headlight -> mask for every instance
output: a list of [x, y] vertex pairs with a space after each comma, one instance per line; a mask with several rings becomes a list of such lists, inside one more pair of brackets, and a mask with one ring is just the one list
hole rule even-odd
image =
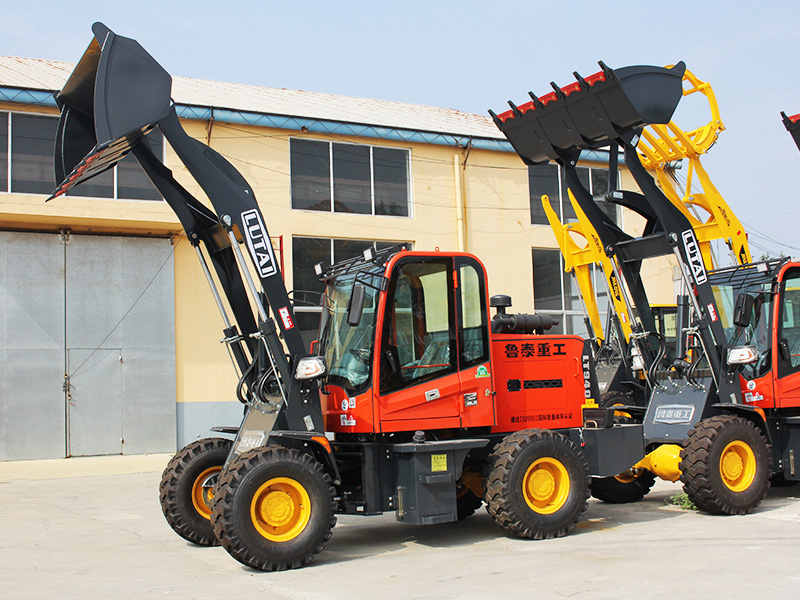
[[757, 348], [753, 346], [745, 346], [743, 347], [736, 347], [728, 350], [727, 359], [727, 363], [730, 365], [742, 365], [754, 363], [759, 359], [759, 352]]
[[302, 358], [298, 361], [295, 372], [295, 378], [300, 380], [313, 379], [321, 376], [325, 374], [326, 370], [325, 362], [323, 356], [311, 356]]

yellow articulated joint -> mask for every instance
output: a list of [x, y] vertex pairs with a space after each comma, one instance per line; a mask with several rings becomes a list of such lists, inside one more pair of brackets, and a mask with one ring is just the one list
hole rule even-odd
[[658, 447], [647, 455], [632, 468], [646, 468], [662, 479], [669, 481], [675, 482], [679, 480], [681, 474], [680, 467], [680, 456], [681, 446], [674, 444], [665, 444]]

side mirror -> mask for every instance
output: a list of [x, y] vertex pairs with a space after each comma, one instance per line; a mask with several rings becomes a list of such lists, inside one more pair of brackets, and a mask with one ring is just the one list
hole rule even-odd
[[733, 318], [733, 324], [738, 327], [747, 327], [750, 323], [752, 317], [754, 301], [753, 297], [745, 293], [740, 293], [736, 299]]
[[351, 326], [357, 326], [360, 322], [363, 313], [366, 291], [366, 287], [362, 284], [356, 283], [353, 288], [349, 299], [347, 313], [347, 323]]

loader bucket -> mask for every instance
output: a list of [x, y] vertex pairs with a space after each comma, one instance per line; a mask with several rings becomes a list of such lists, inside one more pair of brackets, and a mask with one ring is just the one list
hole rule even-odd
[[800, 148], [800, 114], [796, 114], [792, 116], [788, 116], [783, 112], [781, 112], [783, 122], [786, 128], [790, 133], [799, 150]]
[[134, 40], [116, 35], [102, 23], [95, 23], [92, 27], [94, 38], [56, 98], [61, 111], [56, 142], [55, 176], [60, 185], [48, 200], [61, 195], [74, 186], [112, 167], [168, 113], [171, 105], [171, 76]]
[[581, 149], [596, 148], [608, 145], [621, 136], [653, 123], [665, 124], [669, 122], [683, 93], [682, 82], [685, 66], [682, 62], [669, 69], [655, 66], [633, 66], [612, 70], [600, 62], [601, 71], [584, 79], [575, 72], [576, 82], [561, 88], [551, 82], [554, 91], [542, 97], [530, 93], [531, 101], [517, 107], [510, 101], [511, 110], [499, 114], [489, 111], [497, 125], [526, 163], [535, 164], [568, 157]]

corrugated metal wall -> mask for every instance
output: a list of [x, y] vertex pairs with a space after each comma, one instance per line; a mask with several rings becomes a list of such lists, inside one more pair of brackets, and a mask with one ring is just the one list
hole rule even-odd
[[175, 432], [174, 268], [171, 243], [163, 239], [0, 232], [0, 460], [175, 451]]

